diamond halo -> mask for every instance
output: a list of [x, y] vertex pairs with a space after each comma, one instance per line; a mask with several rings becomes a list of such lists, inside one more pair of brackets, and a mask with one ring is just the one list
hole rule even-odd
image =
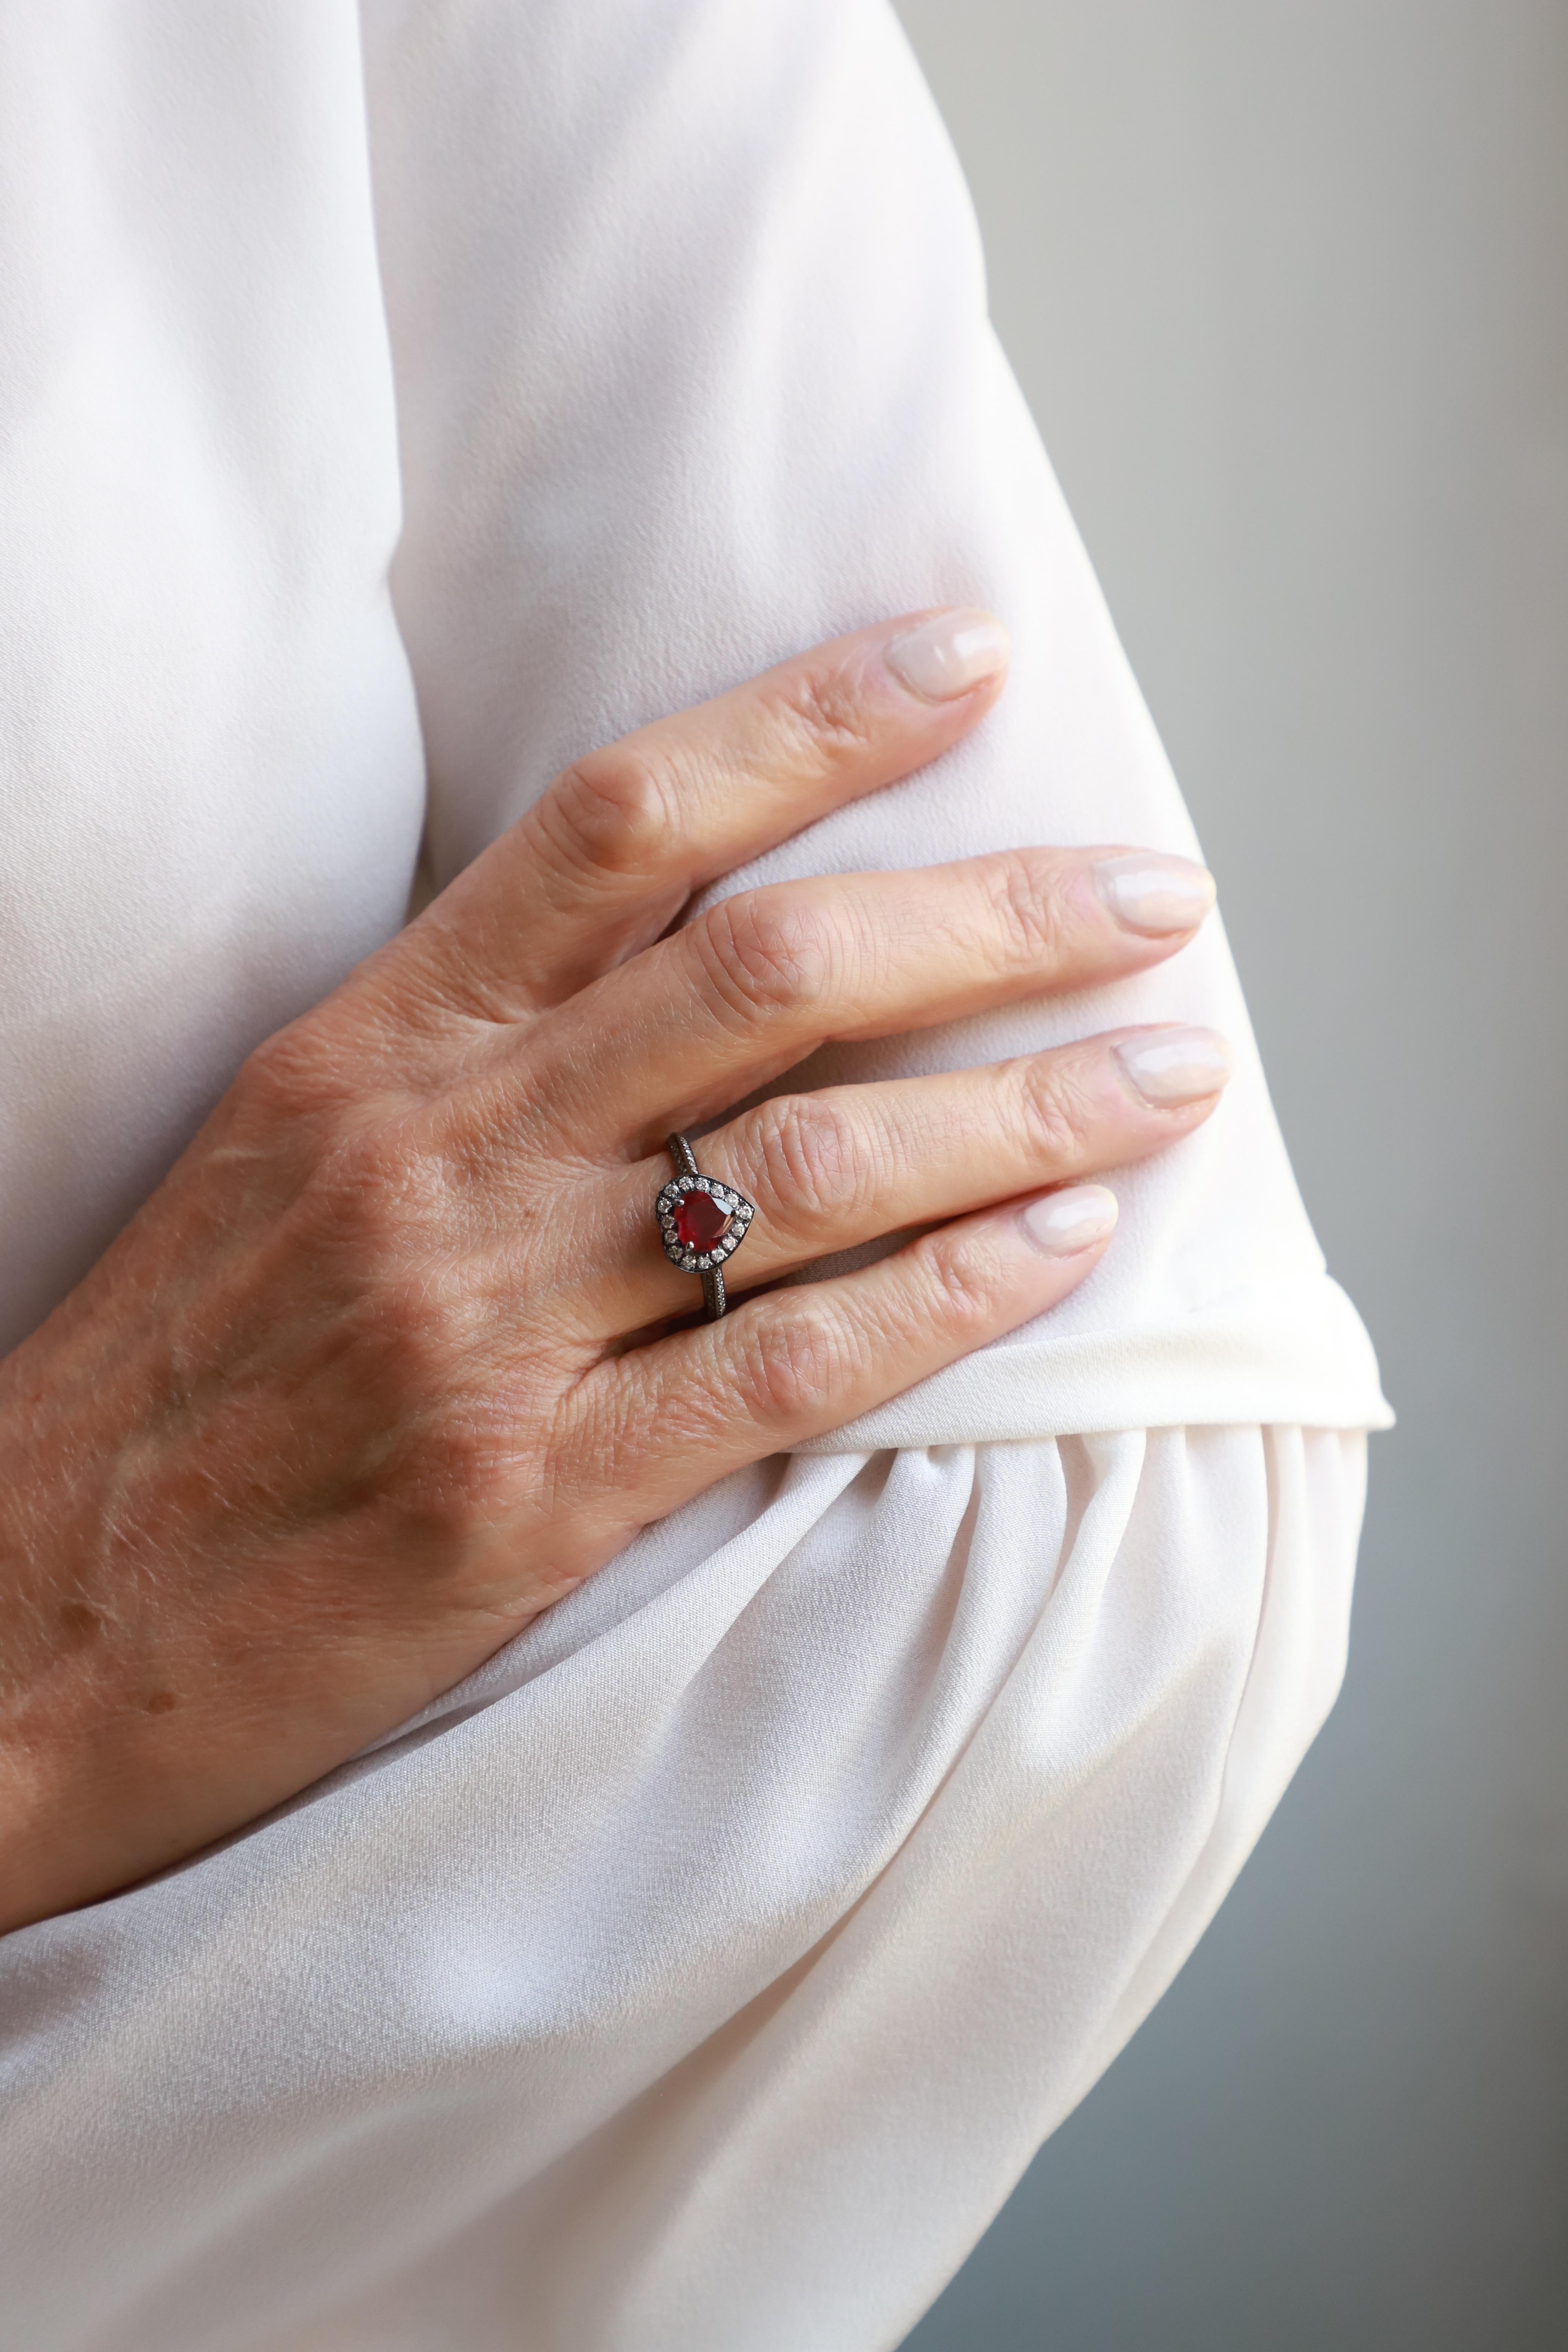
[[[743, 1240], [755, 1213], [754, 1204], [736, 1190], [705, 1175], [684, 1173], [672, 1177], [661, 1188], [654, 1203], [662, 1244], [669, 1261], [683, 1272], [700, 1274], [723, 1265]], [[693, 1193], [706, 1194], [729, 1216], [729, 1226], [704, 1250], [682, 1242], [676, 1223], [684, 1196]]]

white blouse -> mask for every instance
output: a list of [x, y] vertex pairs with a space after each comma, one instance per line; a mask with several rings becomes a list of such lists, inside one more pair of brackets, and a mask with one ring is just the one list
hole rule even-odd
[[[1237, 1045], [1237, 1078], [1211, 1122], [1164, 1157], [1116, 1177], [1122, 1223], [1101, 1269], [1057, 1311], [828, 1438], [730, 1480], [647, 1534], [420, 1718], [257, 1825], [136, 1890], [12, 1935], [0, 1947], [0, 2344], [40, 2352], [864, 2352], [895, 2344], [965, 2254], [1037, 2147], [1121, 2047], [1202, 1933], [1331, 1702], [1341, 1671], [1368, 1431], [1387, 1422], [1367, 1339], [1318, 1253], [1288, 1169], [1218, 921], [1172, 963], [1107, 990], [814, 1058], [805, 1081], [951, 1067], [1131, 1020], [1212, 1021]], [[38, 1322], [161, 1175], [256, 1041], [317, 998], [404, 919], [422, 836], [438, 885], [497, 835], [567, 759], [835, 632], [931, 603], [985, 603], [1014, 630], [1012, 685], [978, 735], [913, 781], [833, 816], [737, 878], [933, 861], [1026, 840], [1195, 847], [1190, 824], [986, 315], [976, 231], [952, 153], [884, 0], [9, 0], [0, 39], [0, 1346]]]

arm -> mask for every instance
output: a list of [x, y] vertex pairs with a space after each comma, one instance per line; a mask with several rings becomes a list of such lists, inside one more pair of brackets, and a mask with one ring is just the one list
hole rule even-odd
[[[1360, 1439], [1264, 1427], [1293, 1417], [1353, 1429], [1380, 1411], [1356, 1330], [1327, 1297], [1267, 1115], [1218, 940], [1109, 1001], [1108, 1019], [1219, 1018], [1245, 1049], [1224, 1153], [1184, 1146], [1144, 1182], [1119, 1175], [1131, 1262], [1060, 1336], [976, 1356], [957, 1383], [929, 1382], [881, 1453], [866, 1431], [747, 1469], [659, 1523], [426, 1714], [237, 1839], [118, 1900], [9, 1939], [8, 2269], [35, 2338], [213, 2352], [215, 2333], [333, 2329], [343, 2343], [514, 2342], [521, 2307], [548, 2340], [858, 2347], [890, 2339], [958, 2258], [1033, 2146], [1126, 2037], [1218, 1898], [1333, 1688], [1359, 1497]], [[409, 519], [395, 583], [432, 756], [432, 845], [442, 880], [484, 847], [564, 760], [838, 625], [955, 596], [1001, 604], [1020, 644], [1017, 703], [964, 758], [772, 856], [771, 873], [931, 863], [955, 847], [1064, 837], [1188, 845], [1184, 820], [984, 320], [972, 229], [950, 163], [889, 20], [867, 5], [628, 6], [374, 10], [369, 61], [385, 281], [396, 349]], [[988, 1013], [912, 1045], [848, 1048], [844, 1073], [951, 1068], [1084, 1030], [1082, 1009], [1033, 1002], [1006, 1030]]]
[[[885, 0], [538, 0], [528, 7], [369, 10], [372, 151], [404, 456], [405, 524], [393, 582], [426, 733], [435, 875], [445, 881], [579, 751], [833, 632], [924, 603], [983, 604], [1005, 616], [1015, 641], [1008, 694], [980, 736], [892, 792], [847, 808], [727, 881], [935, 860], [1024, 842], [1131, 840], [1192, 855], [1193, 830], [1031, 424], [989, 327], [973, 218], [949, 145]], [[1208, 1021], [1236, 1042], [1239, 1065], [1222, 1116], [1186, 1148], [1129, 1175], [1120, 1187], [1127, 1247], [1049, 1330], [846, 1433], [845, 1444], [1007, 1437], [1133, 1423], [1266, 1419], [1371, 1427], [1385, 1418], [1365, 1335], [1323, 1270], [1277, 1130], [1221, 928], [1212, 923], [1180, 960], [1106, 996], [1106, 1019]], [[1084, 1026], [1071, 1003], [1039, 1001], [910, 1043], [833, 1049], [802, 1074], [808, 1080], [951, 1066], [1063, 1041]]]
[[[850, 1490], [770, 1559], [776, 1618], [758, 1598], [706, 1656], [707, 1724], [746, 1720], [785, 1793], [743, 1772], [724, 1811], [724, 1850], [779, 1838], [812, 1889], [793, 1952], [845, 1923], [734, 2063], [668, 2095], [665, 2151], [706, 2149], [699, 2225], [672, 2188], [609, 2284], [592, 2212], [560, 2259], [614, 2309], [701, 2311], [714, 2340], [743, 2340], [745, 2298], [772, 2303], [785, 2341], [892, 2340], [969, 2247], [1031, 2153], [1133, 2032], [1212, 1916], [1333, 1699], [1343, 1659], [1368, 1428], [1387, 1419], [1365, 1336], [1323, 1270], [1282, 1150], [1223, 937], [1214, 924], [1175, 961], [1114, 992], [1119, 1016], [1210, 1020], [1238, 1043], [1237, 1076], [1217, 1118], [1163, 1159], [1119, 1174], [1120, 1242], [1090, 1283], [1050, 1317], [820, 1444], [907, 1447], [873, 1507]], [[1040, 837], [1145, 839], [1190, 853], [1192, 831], [1071, 524], [985, 317], [981, 255], [953, 158], [888, 9], [879, 5], [623, 5], [574, 4], [472, 15], [458, 45], [430, 19], [388, 18], [371, 52], [380, 228], [399, 384], [408, 518], [395, 583], [427, 731], [437, 870], [460, 863], [575, 746], [848, 621], [925, 597], [973, 597], [1005, 614], [1016, 646], [1010, 691], [982, 732], [931, 770], [773, 852], [752, 875], [920, 861]], [[1076, 1034], [1086, 1009], [1040, 999], [962, 1028], [820, 1056], [806, 1081], [962, 1064]], [[697, 1730], [646, 1801], [679, 1818], [710, 1751]], [[726, 1891], [668, 1948], [669, 1978], [732, 1930]], [[729, 1520], [690, 1530], [678, 1555], [691, 1577], [723, 1535]], [[637, 2177], [637, 2125], [605, 2154], [607, 2177]], [[883, 1666], [844, 1701], [841, 1662], [872, 1649]], [[867, 2172], [879, 2180], [876, 2262], [866, 2253]]]

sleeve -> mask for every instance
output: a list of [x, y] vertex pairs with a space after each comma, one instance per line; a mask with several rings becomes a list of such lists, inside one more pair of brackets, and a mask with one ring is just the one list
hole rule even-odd
[[[205, 2352], [261, 2344], [299, 2352], [868, 2352], [895, 2344], [966, 2253], [1034, 2151], [1127, 2041], [1211, 1917], [1332, 1700], [1342, 1662], [1368, 1431], [1387, 1420], [1368, 1342], [1321, 1259], [1290, 1177], [1218, 924], [1172, 963], [1094, 1000], [1026, 1005], [954, 1028], [818, 1056], [802, 1080], [959, 1066], [1125, 1019], [1213, 1021], [1239, 1048], [1230, 1096], [1199, 1135], [1124, 1177], [1117, 1247], [1066, 1307], [818, 1444], [733, 1478], [658, 1528], [415, 1723], [241, 1836], [149, 1886], [6, 1940], [8, 2218], [30, 2344]], [[426, 732], [434, 878], [449, 879], [575, 754], [838, 630], [931, 602], [989, 604], [1015, 633], [1013, 683], [981, 733], [923, 775], [832, 818], [738, 877], [931, 861], [1026, 839], [1118, 839], [1191, 850], [1191, 827], [1026, 413], [987, 324], [975, 227], [952, 157], [885, 0], [367, 0], [363, 18], [371, 149], [406, 507], [392, 585]]]
[[[1211, 1020], [1238, 1043], [1239, 1077], [1220, 1114], [1185, 1146], [1121, 1177], [1119, 1242], [1094, 1280], [1054, 1314], [820, 1444], [866, 1465], [776, 1570], [797, 1628], [760, 1677], [742, 1642], [704, 1660], [712, 1758], [762, 1748], [773, 1769], [712, 1822], [722, 1845], [776, 1858], [713, 1935], [754, 1927], [795, 1868], [816, 1876], [825, 1810], [893, 1815], [875, 1881], [846, 1872], [837, 1931], [747, 2053], [639, 2158], [658, 2214], [627, 2260], [628, 2341], [658, 2342], [700, 2308], [701, 2341], [829, 2344], [889, 2341], [959, 2260], [1039, 2141], [1132, 2031], [1201, 1930], [1326, 1710], [1340, 1673], [1367, 1428], [1386, 1419], [1365, 1334], [1324, 1268], [1289, 1170], [1220, 926], [1176, 961], [1096, 1002], [1028, 1005], [957, 1028], [816, 1056], [801, 1083], [954, 1066], [1127, 1019]], [[468, 861], [570, 757], [845, 627], [931, 602], [989, 604], [1015, 632], [1010, 689], [982, 734], [911, 783], [841, 813], [721, 887], [793, 873], [934, 861], [1020, 840], [1112, 839], [1194, 850], [1190, 822], [988, 317], [977, 232], [954, 157], [890, 9], [878, 0], [551, 0], [471, 12], [458, 48], [441, 17], [400, 18], [371, 68], [383, 260], [399, 387], [407, 517], [394, 586], [426, 721], [437, 879]], [[956, 1612], [944, 1642], [987, 1654], [977, 1679], [945, 1655], [942, 1736], [922, 1755], [920, 1704], [898, 1681], [934, 1633], [940, 1594]], [[842, 1689], [846, 1652], [872, 1660], [876, 1731]], [[694, 1779], [660, 1780], [662, 1820], [703, 1809]], [[862, 1578], [884, 1597], [859, 1620], [843, 1615]]]
[[[940, 860], [1023, 841], [1121, 840], [1194, 853], [1193, 830], [1033, 427], [987, 320], [978, 236], [955, 160], [886, 0], [499, 0], [489, 6], [380, 8], [371, 17], [371, 117], [383, 267], [400, 414], [406, 518], [393, 583], [426, 729], [434, 880], [444, 885], [576, 755], [843, 629], [931, 603], [985, 604], [1004, 615], [1016, 641], [1009, 690], [982, 732], [915, 780], [840, 812], [727, 881]], [[1240, 1067], [1221, 1112], [1188, 1144], [1118, 1179], [1122, 1223], [1101, 1272], [1051, 1317], [826, 1443], [835, 1446], [1018, 1438], [1107, 1427], [1258, 1420], [1368, 1428], [1386, 1419], [1367, 1341], [1318, 1252], [1289, 1170], [1219, 923], [1173, 962], [1083, 1002], [1041, 1003], [872, 1047], [832, 1048], [795, 1074], [803, 1083], [956, 1066], [1126, 1020], [1212, 1021], [1236, 1042]]]

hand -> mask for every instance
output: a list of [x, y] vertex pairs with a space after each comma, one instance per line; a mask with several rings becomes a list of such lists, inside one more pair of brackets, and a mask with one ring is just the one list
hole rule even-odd
[[[827, 1039], [886, 1034], [1052, 989], [1079, 989], [1156, 962], [1185, 941], [1213, 895], [1201, 867], [1124, 851], [1024, 850], [916, 872], [837, 877], [742, 892], [670, 932], [694, 891], [828, 810], [931, 761], [981, 719], [1000, 688], [1005, 637], [973, 614], [867, 629], [581, 761], [404, 933], [252, 1058], [172, 1173], [79, 1289], [0, 1370], [0, 1925], [16, 1925], [124, 1885], [258, 1815], [420, 1708], [661, 1517], [737, 1466], [827, 1430], [1054, 1304], [1099, 1261], [1115, 1213], [1111, 1195], [1078, 1179], [1161, 1148], [1206, 1118], [1226, 1071], [1210, 1032], [1133, 1030], [952, 1076], [774, 1097], [705, 1137], [700, 1163], [756, 1202], [755, 1222], [727, 1270], [734, 1311], [693, 1323], [700, 1286], [661, 1254], [652, 1202], [671, 1171], [662, 1138], [718, 1115]], [[920, 1239], [838, 1279], [758, 1290], [829, 1252], [922, 1226]]]

